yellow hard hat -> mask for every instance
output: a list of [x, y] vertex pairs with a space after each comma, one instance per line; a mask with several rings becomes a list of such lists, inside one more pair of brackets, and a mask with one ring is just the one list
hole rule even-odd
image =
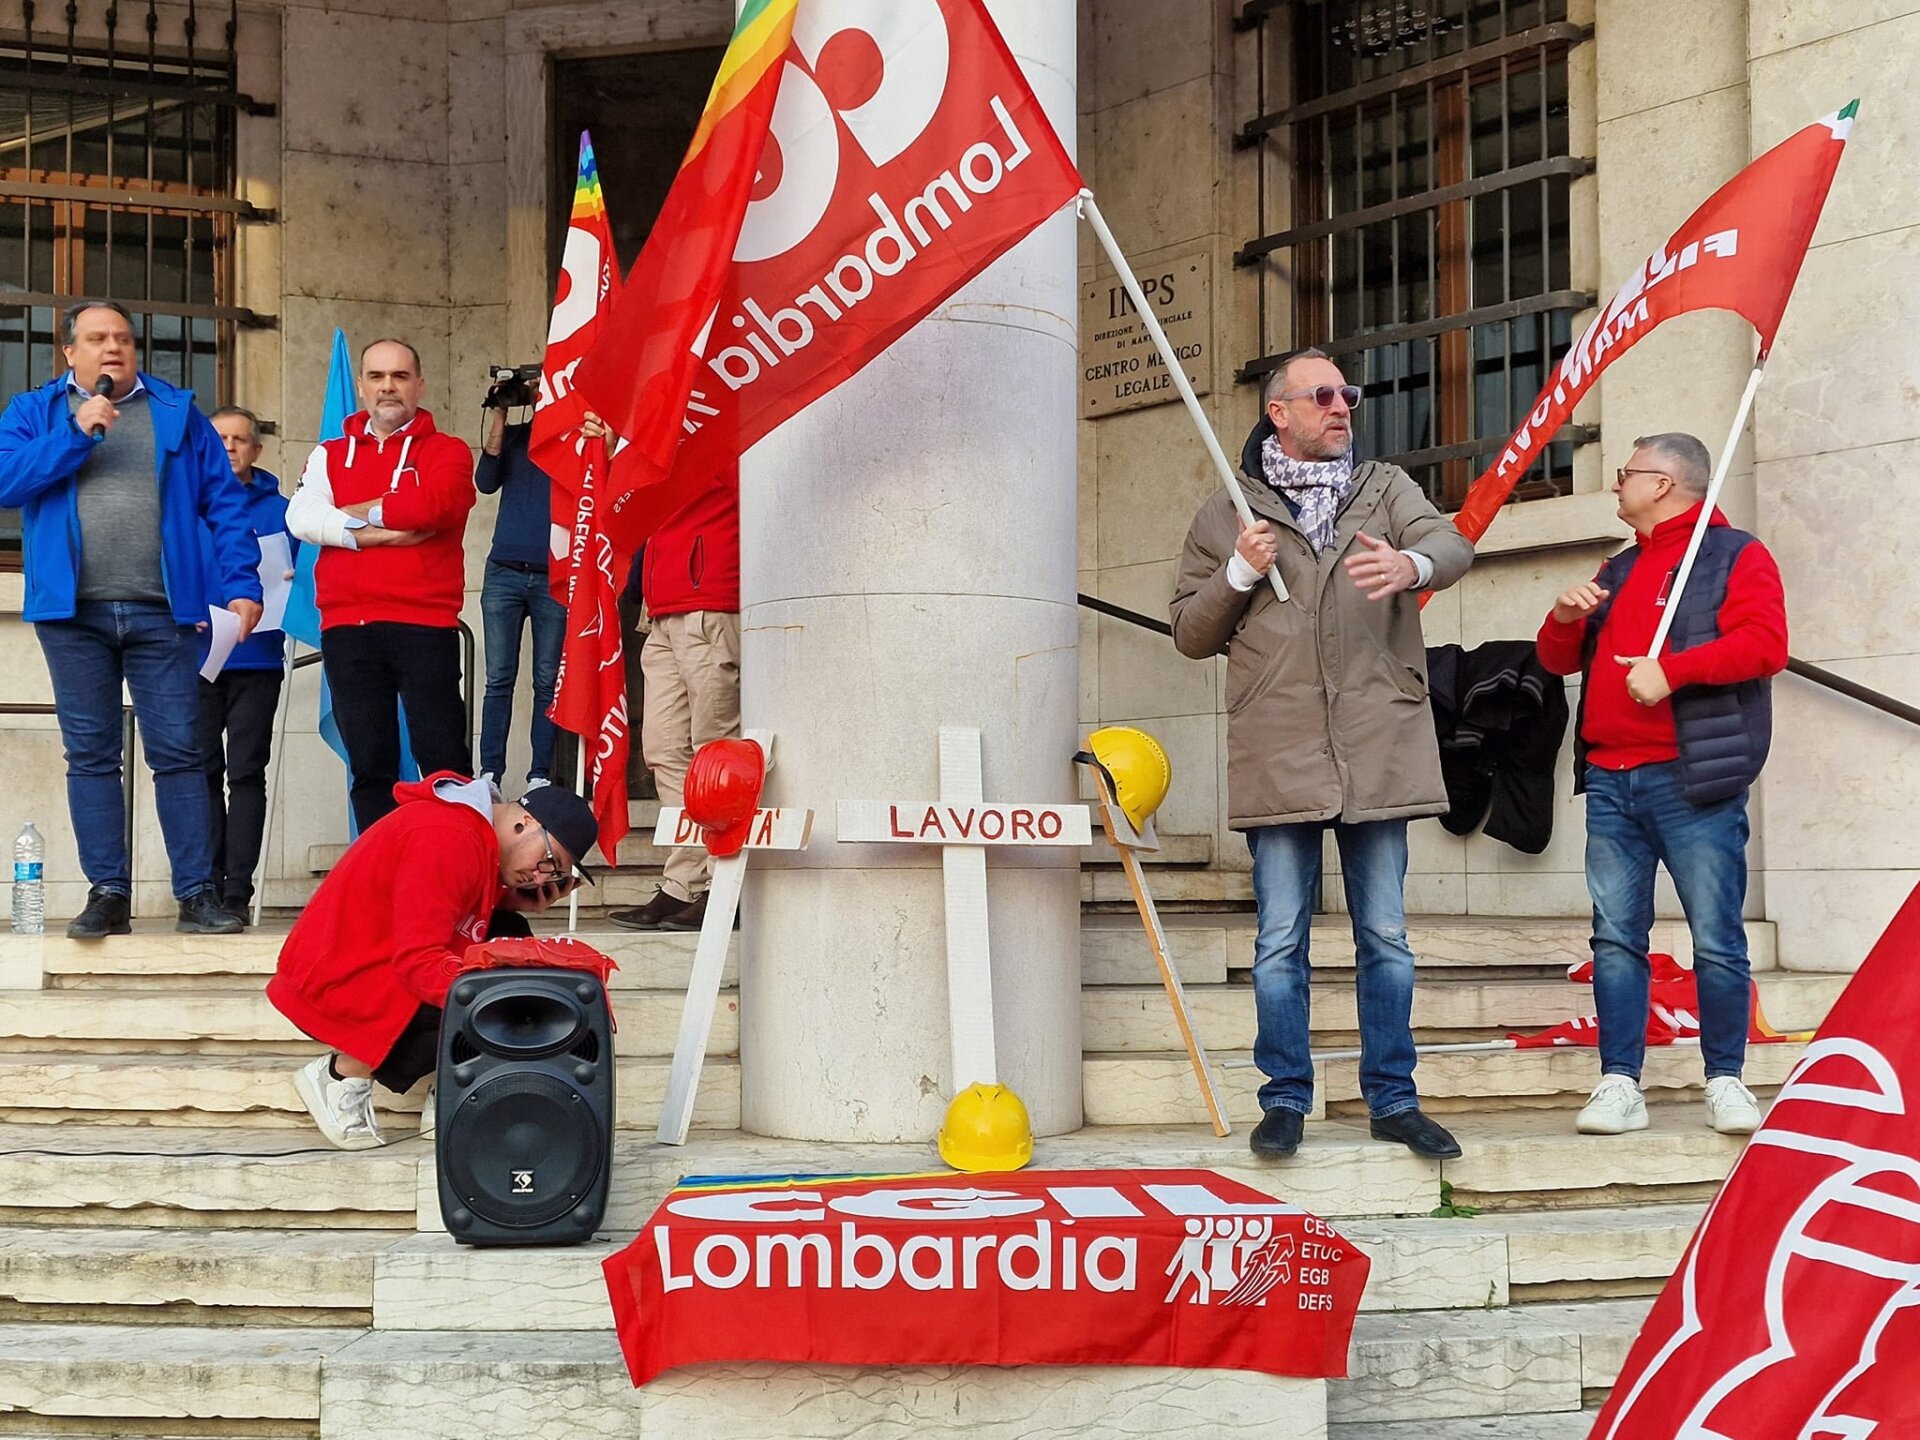
[[958, 1093], [950, 1103], [938, 1136], [938, 1149], [943, 1160], [953, 1168], [967, 1172], [1010, 1171], [1024, 1167], [1032, 1160], [1033, 1144], [1031, 1125], [1025, 1105], [1011, 1089], [998, 1084], [975, 1083]]
[[1089, 748], [1112, 781], [1120, 807], [1137, 832], [1143, 832], [1150, 817], [1158, 810], [1170, 787], [1171, 765], [1165, 751], [1156, 739], [1142, 730], [1129, 727], [1107, 727], [1095, 731], [1088, 737]]

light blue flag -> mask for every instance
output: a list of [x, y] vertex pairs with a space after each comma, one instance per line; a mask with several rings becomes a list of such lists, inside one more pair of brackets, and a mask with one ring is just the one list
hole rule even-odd
[[[358, 409], [353, 380], [353, 361], [344, 329], [335, 328], [318, 438], [322, 442], [344, 436], [346, 419]], [[317, 607], [315, 569], [321, 546], [302, 544], [282, 626], [286, 633], [312, 648], [321, 648], [320, 614]], [[339, 732], [330, 689], [323, 667], [320, 678], [318, 734], [348, 767], [349, 790], [353, 781], [345, 743]], [[403, 710], [400, 716], [401, 779], [418, 780], [420, 774], [413, 758]], [[350, 839], [357, 838], [358, 828], [349, 805], [348, 822]]]

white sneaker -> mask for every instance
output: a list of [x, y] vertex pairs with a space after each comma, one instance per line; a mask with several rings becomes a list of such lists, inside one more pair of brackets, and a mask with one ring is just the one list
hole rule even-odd
[[546, 777], [532, 777], [527, 780], [525, 792], [529, 794], [539, 789], [550, 787], [552, 782]]
[[1737, 1077], [1721, 1076], [1706, 1081], [1705, 1096], [1709, 1125], [1718, 1133], [1732, 1135], [1749, 1135], [1762, 1124], [1762, 1115], [1757, 1099]]
[[1628, 1077], [1620, 1075], [1605, 1075], [1592, 1093], [1589, 1101], [1576, 1117], [1576, 1130], [1583, 1135], [1615, 1135], [1647, 1128], [1649, 1121], [1644, 1097], [1638, 1084]]
[[296, 1090], [324, 1135], [336, 1147], [348, 1150], [371, 1149], [384, 1144], [374, 1119], [371, 1079], [362, 1078], [335, 1078], [330, 1071], [331, 1056], [324, 1054], [297, 1071], [294, 1080]]

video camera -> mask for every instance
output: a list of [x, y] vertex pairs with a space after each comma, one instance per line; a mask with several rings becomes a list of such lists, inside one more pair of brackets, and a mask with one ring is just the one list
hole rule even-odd
[[490, 384], [483, 402], [483, 408], [507, 409], [535, 405], [537, 397], [536, 385], [543, 367], [536, 363], [516, 367], [494, 366], [489, 368]]

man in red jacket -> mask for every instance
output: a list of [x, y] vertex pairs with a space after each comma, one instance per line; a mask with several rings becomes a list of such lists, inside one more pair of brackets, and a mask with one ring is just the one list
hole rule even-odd
[[399, 705], [404, 705], [413, 754], [422, 773], [443, 770], [471, 774], [470, 746], [460, 688], [459, 616], [465, 581], [464, 527], [475, 498], [472, 455], [466, 443], [437, 431], [431, 414], [420, 406], [426, 388], [417, 351], [403, 340], [384, 339], [363, 349], [357, 387], [365, 409], [347, 418], [345, 436], [321, 443], [310, 455], [287, 513], [287, 528], [302, 541], [323, 546], [315, 571], [324, 667], [351, 773], [351, 803], [362, 832], [394, 808], [393, 787], [400, 774]]
[[295, 1087], [327, 1139], [346, 1150], [383, 1144], [374, 1119], [372, 1082], [399, 1094], [436, 1068], [441, 1011], [467, 945], [487, 938], [495, 910], [542, 911], [576, 887], [576, 862], [595, 842], [598, 826], [589, 803], [559, 785], [535, 789], [518, 802], [503, 802], [488, 782], [445, 772], [396, 788], [395, 810], [356, 839], [307, 905], [285, 942], [266, 994], [275, 1007], [304, 1032], [334, 1049], [296, 1072]]
[[[1748, 793], [1766, 758], [1771, 732], [1770, 678], [1787, 663], [1787, 631], [1780, 571], [1764, 546], [1715, 511], [1685, 589], [1674, 595], [1675, 577], [1709, 485], [1711, 457], [1691, 434], [1643, 436], [1614, 484], [1619, 516], [1635, 530], [1635, 544], [1607, 561], [1593, 580], [1561, 594], [1537, 637], [1538, 655], [1549, 672], [1583, 676], [1576, 736], [1576, 783], [1587, 795], [1586, 873], [1593, 904], [1594, 985], [1603, 1077], [1575, 1124], [1582, 1134], [1617, 1134], [1646, 1127], [1649, 1118], [1639, 1086], [1648, 1016], [1655, 866], [1663, 861], [1682, 902], [1693, 938], [1708, 1123], [1723, 1134], [1750, 1134], [1761, 1122], [1757, 1101], [1741, 1082], [1752, 995], [1744, 923]], [[1658, 621], [1670, 603], [1676, 611], [1664, 654], [1648, 654]]]
[[[642, 748], [662, 806], [680, 806], [686, 773], [697, 748], [710, 741], [740, 735], [740, 558], [738, 470], [735, 466], [665, 519], [647, 540], [641, 560], [642, 595], [651, 626], [642, 650]], [[642, 930], [700, 930], [704, 918], [712, 863], [704, 847], [677, 847], [667, 853], [660, 890], [642, 907], [609, 913], [608, 920], [619, 927]], [[611, 437], [611, 431], [597, 415], [587, 411], [581, 430], [589, 436]]]

